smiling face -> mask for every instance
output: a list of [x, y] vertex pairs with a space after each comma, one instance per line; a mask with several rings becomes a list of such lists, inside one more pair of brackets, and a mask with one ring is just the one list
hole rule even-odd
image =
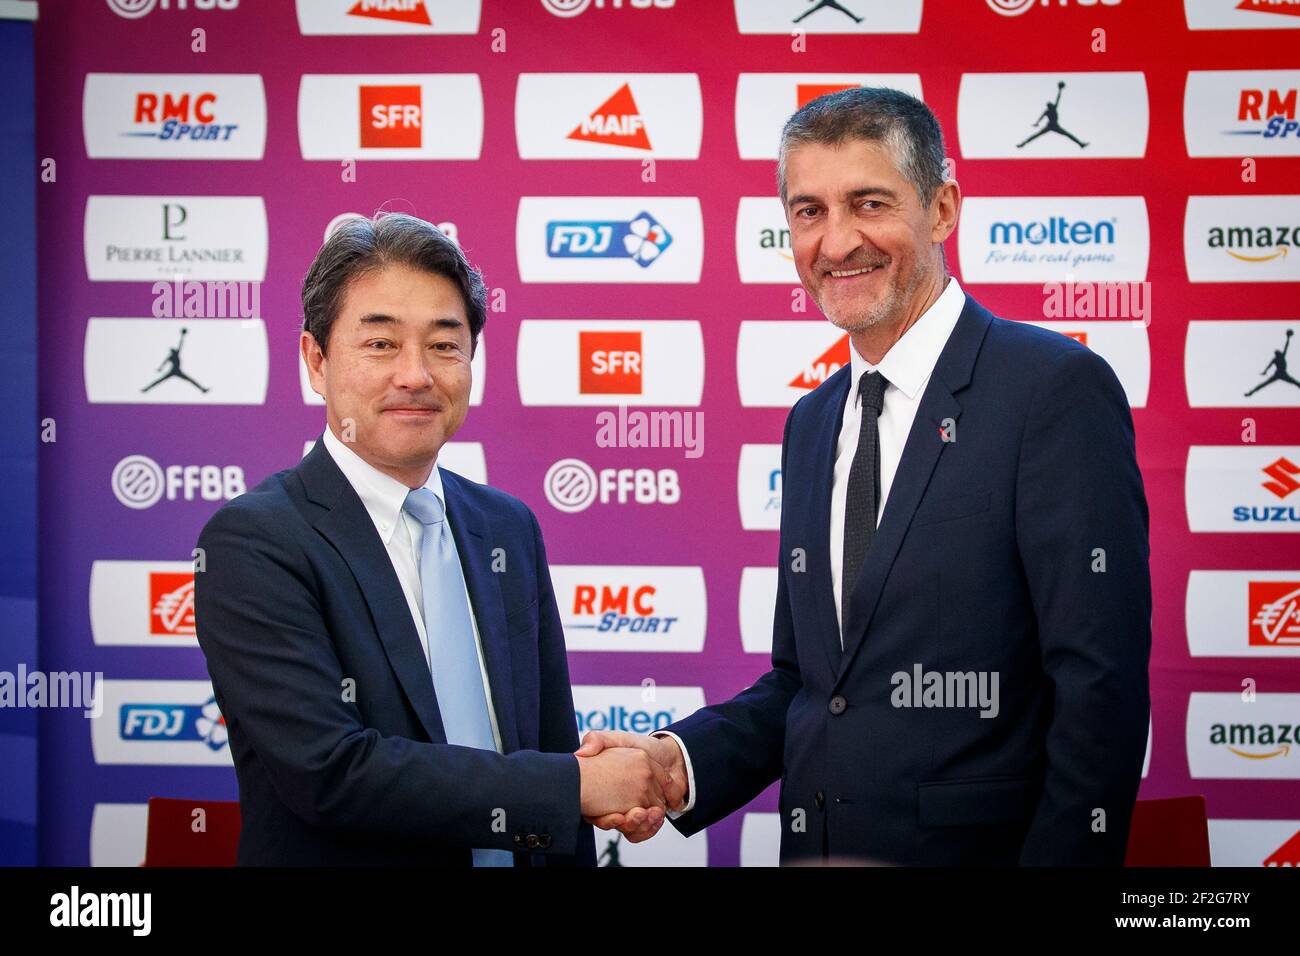
[[937, 282], [941, 287], [944, 268], [939, 246], [955, 225], [955, 182], [946, 182], [929, 204], [923, 205], [915, 187], [899, 170], [890, 149], [885, 143], [852, 138], [836, 145], [807, 143], [791, 147], [786, 156], [786, 212], [799, 279], [829, 320], [844, 331], [861, 332], [883, 323], [904, 322], [923, 311], [925, 297]]
[[322, 353], [313, 335], [304, 331], [300, 343], [313, 389], [326, 399], [328, 426], [355, 451], [371, 465], [413, 488], [426, 481], [441, 446], [455, 434], [466, 417], [470, 395], [472, 342], [464, 301], [455, 283], [446, 277], [392, 264], [357, 277], [348, 286], [328, 336], [327, 353]]

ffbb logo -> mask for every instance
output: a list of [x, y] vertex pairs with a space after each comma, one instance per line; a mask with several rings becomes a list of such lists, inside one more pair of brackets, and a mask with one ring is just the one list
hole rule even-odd
[[186, 12], [191, 11], [230, 11], [238, 8], [240, 0], [107, 0], [108, 7], [120, 17], [127, 19], [140, 19], [156, 10]]
[[120, 460], [112, 472], [111, 483], [114, 494], [122, 505], [135, 510], [147, 509], [166, 497], [167, 501], [184, 500], [220, 501], [232, 499], [246, 491], [243, 469], [239, 466], [195, 465], [172, 465], [162, 468], [155, 460], [143, 455], [131, 455]]

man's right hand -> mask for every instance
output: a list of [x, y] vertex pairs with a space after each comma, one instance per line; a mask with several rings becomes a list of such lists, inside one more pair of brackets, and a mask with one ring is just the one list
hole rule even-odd
[[599, 818], [609, 814], [622, 813], [633, 807], [641, 808], [657, 813], [660, 823], [667, 798], [664, 791], [671, 788], [668, 773], [643, 750], [632, 747], [611, 746], [579, 759], [580, 779], [580, 806], [582, 816], [589, 819]]
[[593, 732], [586, 733], [578, 752], [580, 766], [609, 752], [613, 748], [635, 748], [647, 755], [664, 776], [662, 787], [666, 803], [656, 806], [649, 804], [629, 804], [604, 814], [583, 814], [591, 823], [601, 829], [617, 829], [631, 842], [641, 842], [655, 835], [663, 824], [665, 817], [663, 807], [674, 811], [685, 805], [687, 798], [687, 773], [681, 749], [671, 737], [640, 736], [622, 732]]

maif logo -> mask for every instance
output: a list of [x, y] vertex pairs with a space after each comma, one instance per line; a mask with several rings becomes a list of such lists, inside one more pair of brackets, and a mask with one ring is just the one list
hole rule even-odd
[[433, 26], [424, 0], [358, 0], [347, 12], [348, 17], [364, 17], [389, 22]]
[[702, 102], [698, 74], [643, 73], [627, 74], [599, 73], [524, 73], [519, 76], [515, 105], [515, 124], [519, 155], [524, 159], [640, 159], [644, 157], [698, 159], [702, 134]]
[[396, 35], [473, 34], [478, 32], [481, 10], [481, 0], [296, 0], [296, 9], [300, 32], [304, 35]]
[[1226, 30], [1293, 29], [1300, 28], [1300, 0], [1184, 0], [1188, 28], [1192, 30]]
[[827, 322], [812, 320], [745, 321], [741, 323], [738, 339], [736, 372], [742, 406], [750, 407], [790, 407], [801, 397], [819, 386], [850, 361], [849, 335]]
[[1300, 867], [1300, 820], [1270, 820], [1210, 819], [1208, 823], [1209, 846], [1212, 865], [1217, 867]]

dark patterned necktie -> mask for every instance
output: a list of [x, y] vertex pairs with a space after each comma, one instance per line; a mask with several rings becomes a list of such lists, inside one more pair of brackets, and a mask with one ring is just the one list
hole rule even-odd
[[875, 533], [880, 495], [880, 449], [878, 419], [882, 409], [884, 391], [889, 382], [877, 372], [867, 372], [859, 380], [858, 394], [862, 411], [858, 441], [849, 476], [845, 509], [841, 590], [841, 629], [847, 626], [851, 596]]

